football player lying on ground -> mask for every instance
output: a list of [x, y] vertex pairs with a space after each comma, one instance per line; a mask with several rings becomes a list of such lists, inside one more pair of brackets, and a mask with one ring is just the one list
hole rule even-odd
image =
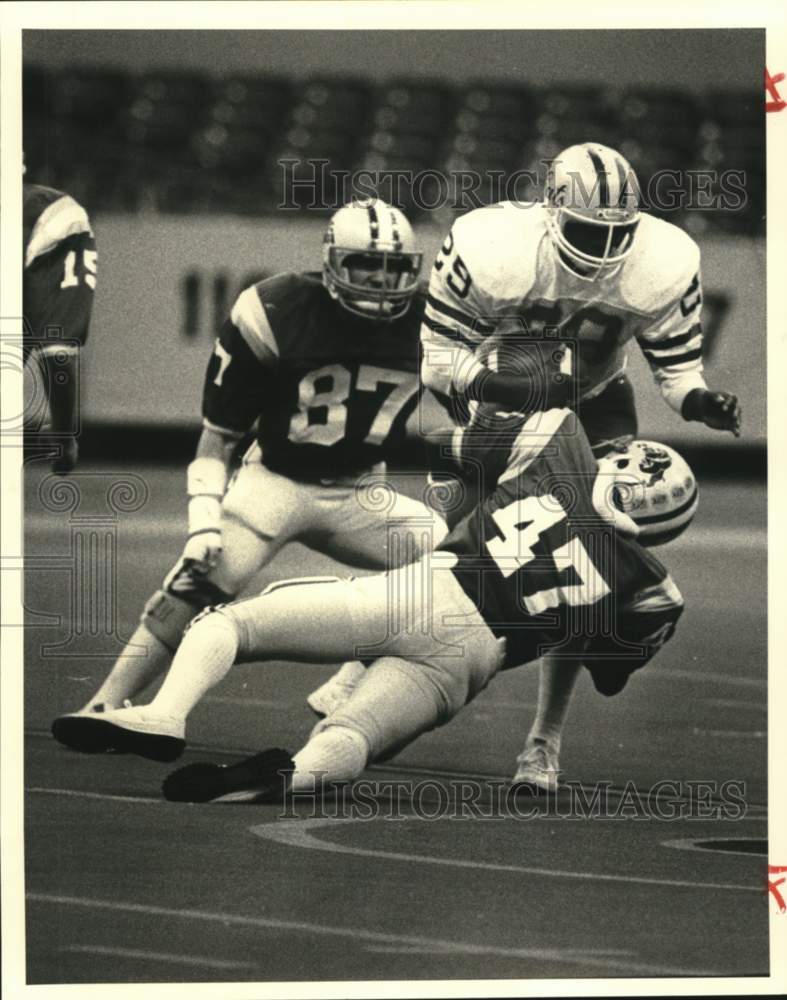
[[[323, 663], [356, 657], [373, 662], [347, 702], [319, 725], [295, 760], [292, 789], [308, 788], [316, 771], [329, 780], [354, 779], [370, 762], [394, 752], [423, 733], [450, 720], [487, 685], [498, 670], [531, 662], [548, 648], [581, 649], [596, 686], [604, 694], [616, 694], [670, 636], [682, 611], [682, 597], [663, 566], [638, 543], [619, 533], [609, 490], [624, 489], [647, 529], [652, 510], [674, 509], [669, 529], [673, 534], [689, 521], [696, 507], [696, 486], [682, 459], [663, 448], [637, 443], [625, 467], [600, 476], [585, 434], [571, 410], [560, 408], [535, 414], [505, 447], [509, 457], [492, 494], [459, 524], [431, 555], [406, 567], [355, 580], [320, 579], [271, 585], [262, 595], [204, 613], [186, 633], [167, 678], [151, 704], [81, 717], [83, 748], [129, 752], [157, 760], [174, 760], [184, 750], [186, 717], [206, 692], [226, 676], [234, 662], [284, 660]], [[271, 758], [255, 759], [250, 778], [249, 761], [230, 768], [187, 769], [168, 778], [164, 792], [170, 799], [206, 799], [274, 778], [266, 769]], [[463, 460], [474, 460], [461, 430], [455, 434]], [[643, 473], [635, 456], [647, 455], [656, 467]], [[639, 529], [628, 516], [616, 514], [634, 534]], [[678, 492], [692, 504], [681, 512], [677, 504]], [[488, 453], [495, 443], [483, 441], [480, 454]], [[659, 514], [660, 531], [668, 530]]]
[[[411, 432], [448, 423], [439, 403], [420, 389], [420, 327], [425, 291], [417, 285], [421, 260], [410, 225], [401, 212], [380, 201], [354, 203], [335, 212], [325, 233], [322, 274], [281, 274], [243, 290], [220, 333], [205, 376], [202, 435], [187, 474], [189, 536], [180, 560], [145, 606], [140, 623], [106, 679], [80, 711], [56, 718], [52, 733], [63, 743], [79, 750], [79, 717], [121, 707], [167, 670], [187, 623], [205, 607], [232, 600], [286, 543], [295, 539], [350, 566], [381, 570], [416, 558], [446, 535], [444, 519], [417, 499], [383, 490], [386, 459], [400, 453]], [[232, 448], [257, 421], [256, 440], [227, 488]], [[396, 543], [392, 523], [419, 528], [408, 533], [410, 547]], [[383, 494], [395, 497], [393, 506], [373, 502]]]
[[[455, 421], [477, 426], [501, 419], [500, 407], [522, 412], [522, 382], [532, 366], [534, 346], [545, 344], [554, 351], [564, 350], [562, 380], [549, 382], [547, 398], [534, 401], [538, 406], [570, 405], [578, 414], [597, 458], [637, 435], [637, 420], [633, 391], [626, 374], [627, 344], [635, 339], [647, 359], [666, 403], [688, 421], [701, 421], [711, 428], [740, 434], [741, 413], [735, 395], [708, 390], [703, 375], [702, 352], [700, 250], [692, 238], [673, 224], [639, 212], [639, 182], [629, 163], [616, 151], [598, 143], [585, 143], [562, 150], [549, 167], [543, 202], [505, 202], [473, 210], [458, 219], [446, 239], [432, 270], [422, 329], [424, 351], [423, 382], [453, 404]], [[542, 659], [537, 712], [517, 765], [516, 778], [547, 790], [557, 782], [562, 734], [581, 662], [551, 654]], [[352, 683], [346, 670], [308, 697], [311, 707], [326, 714], [338, 708]]]

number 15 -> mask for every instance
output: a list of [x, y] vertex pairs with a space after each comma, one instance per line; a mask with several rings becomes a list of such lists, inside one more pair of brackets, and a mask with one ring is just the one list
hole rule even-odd
[[97, 258], [97, 251], [85, 249], [83, 250], [72, 250], [68, 252], [64, 262], [64, 276], [60, 285], [60, 289], [78, 286], [80, 279], [76, 269], [77, 254], [82, 254], [82, 272], [81, 276], [85, 283], [93, 290], [96, 286]]

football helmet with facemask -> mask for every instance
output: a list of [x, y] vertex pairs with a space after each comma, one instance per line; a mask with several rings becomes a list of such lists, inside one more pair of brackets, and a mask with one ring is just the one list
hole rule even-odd
[[631, 251], [640, 216], [638, 181], [630, 165], [618, 152], [600, 144], [586, 143], [569, 147], [556, 156], [549, 167], [545, 191], [545, 206], [549, 233], [561, 265], [574, 276], [589, 281], [614, 275]]
[[637, 527], [637, 542], [647, 546], [654, 546], [673, 540], [686, 529], [696, 514], [699, 499], [696, 479], [687, 462], [673, 449], [663, 444], [647, 440], [634, 440], [627, 445], [611, 452], [598, 460], [598, 474], [594, 496], [600, 491], [604, 492], [607, 503], [628, 515]]
[[416, 241], [410, 224], [401, 211], [379, 200], [362, 199], [345, 206], [333, 215], [325, 233], [323, 244], [323, 282], [331, 296], [350, 312], [368, 319], [389, 321], [406, 314], [416, 290], [422, 262], [422, 254], [416, 250]]

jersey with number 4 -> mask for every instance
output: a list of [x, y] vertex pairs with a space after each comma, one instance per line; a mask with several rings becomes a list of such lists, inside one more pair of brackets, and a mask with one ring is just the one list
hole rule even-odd
[[54, 189], [38, 185], [23, 184], [23, 304], [26, 340], [40, 343], [86, 342], [96, 282], [97, 255], [95, 242], [89, 219], [84, 209], [70, 196]]
[[[453, 573], [495, 635], [507, 638], [506, 668], [523, 664], [540, 656], [548, 649], [566, 644], [579, 637], [592, 643], [598, 652], [622, 639], [615, 655], [626, 657], [627, 641], [636, 644], [653, 635], [664, 642], [682, 611], [681, 597], [661, 563], [638, 544], [621, 536], [597, 514], [591, 498], [597, 467], [586, 436], [574, 413], [562, 407], [532, 415], [514, 441], [500, 439], [508, 454], [494, 491], [450, 533], [437, 549], [454, 555]], [[498, 444], [486, 440], [477, 460], [485, 465]]]
[[406, 421], [417, 405], [419, 393], [419, 335], [424, 293], [420, 291], [404, 316], [390, 322], [368, 320], [349, 313], [327, 293], [319, 274], [286, 273], [263, 281], [241, 292], [220, 334], [206, 374], [202, 413], [206, 426], [239, 435], [248, 430], [258, 417], [257, 438], [267, 467], [291, 477], [336, 477], [360, 473], [386, 457], [386, 453], [403, 439]]
[[695, 242], [678, 227], [648, 215], [641, 216], [631, 252], [616, 272], [592, 281], [583, 280], [562, 266], [548, 233], [546, 211], [541, 203], [503, 202], [475, 210], [457, 219], [433, 266], [423, 326], [425, 384], [444, 394], [450, 394], [452, 373], [458, 370], [470, 351], [495, 370], [517, 372], [518, 351], [532, 349], [534, 339], [554, 346], [554, 356], [563, 355], [563, 371], [576, 377], [579, 399], [593, 398], [626, 368], [626, 343], [636, 338], [667, 401], [677, 410], [689, 389], [705, 386], [702, 371], [700, 252]]

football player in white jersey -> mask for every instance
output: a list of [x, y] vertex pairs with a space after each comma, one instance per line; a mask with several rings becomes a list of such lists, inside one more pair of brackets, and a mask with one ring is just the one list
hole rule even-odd
[[[600, 144], [587, 143], [566, 148], [550, 165], [543, 202], [503, 202], [474, 210], [456, 220], [433, 265], [422, 329], [424, 383], [448, 403], [456, 420], [480, 427], [485, 421], [518, 420], [515, 414], [567, 404], [577, 411], [597, 457], [632, 439], [638, 433], [633, 393], [625, 372], [628, 341], [636, 340], [668, 405], [687, 419], [739, 435], [741, 414], [735, 395], [709, 390], [703, 377], [702, 353], [700, 251], [693, 239], [678, 227], [640, 212], [638, 179], [627, 161], [617, 152]], [[580, 664], [548, 656], [542, 662], [537, 713], [519, 761], [515, 780], [546, 790], [556, 788], [561, 735]]]

